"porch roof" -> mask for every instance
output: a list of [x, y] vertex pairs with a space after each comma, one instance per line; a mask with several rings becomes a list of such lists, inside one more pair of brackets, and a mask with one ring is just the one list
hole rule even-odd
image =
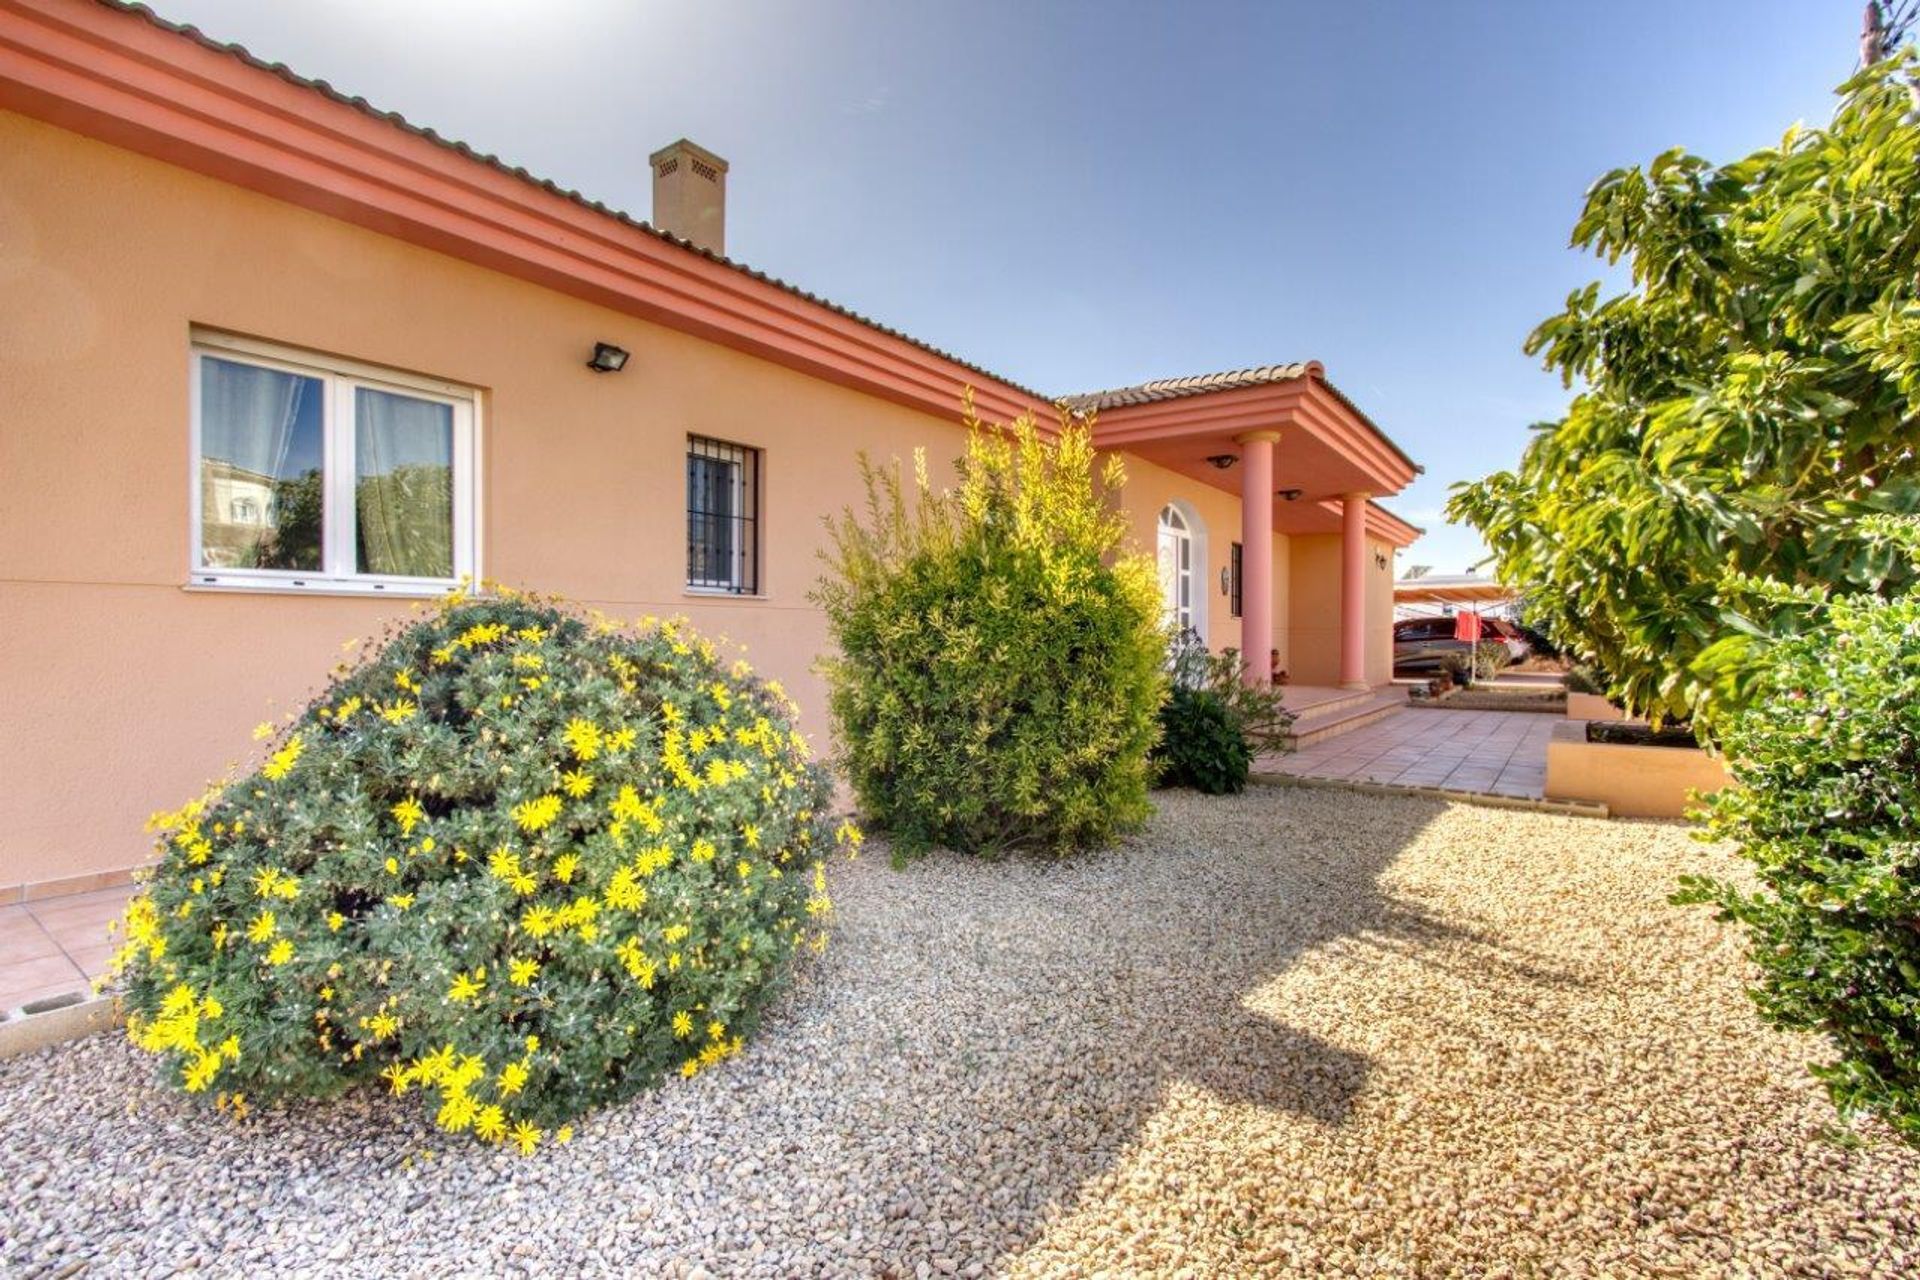
[[[1354, 493], [1385, 497], [1404, 489], [1423, 470], [1328, 380], [1320, 362], [1308, 361], [1160, 380], [1069, 397], [1062, 401], [1072, 412], [1095, 417], [1094, 440], [1101, 448], [1124, 450], [1204, 484], [1238, 495], [1242, 484], [1232, 468], [1239, 455], [1239, 439], [1251, 431], [1277, 431], [1280, 438], [1275, 450], [1275, 491], [1275, 530], [1288, 534], [1339, 533], [1343, 496]], [[1394, 546], [1408, 546], [1423, 531], [1370, 501], [1366, 520], [1369, 534]]]

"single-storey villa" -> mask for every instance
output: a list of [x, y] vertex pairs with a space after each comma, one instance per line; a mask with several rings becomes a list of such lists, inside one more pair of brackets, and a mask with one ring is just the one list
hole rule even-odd
[[[971, 386], [983, 417], [1053, 416], [1056, 401], [724, 257], [726, 163], [685, 141], [654, 154], [652, 226], [138, 8], [95, 0], [0, 0], [0, 535], [0, 894], [37, 896], [109, 883], [148, 856], [141, 822], [223, 772], [255, 723], [301, 706], [355, 638], [468, 575], [549, 591], [623, 617], [677, 614], [746, 646], [755, 665], [789, 684], [816, 738], [827, 730], [814, 663], [827, 635], [809, 595], [824, 516], [860, 498], [856, 455], [953, 457], [963, 451], [960, 393]], [[1411, 482], [1417, 466], [1309, 361], [1063, 397], [1074, 411], [1097, 411], [1097, 442], [1125, 455], [1130, 481], [1114, 497], [1161, 560], [1169, 615], [1207, 640], [1274, 659], [1297, 686], [1365, 688], [1390, 681], [1393, 555], [1420, 533], [1375, 503]]]

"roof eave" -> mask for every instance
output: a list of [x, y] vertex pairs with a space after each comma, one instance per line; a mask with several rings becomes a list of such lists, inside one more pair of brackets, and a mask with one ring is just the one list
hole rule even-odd
[[1050, 415], [1049, 398], [762, 273], [756, 272], [350, 97], [118, 0], [76, 5], [67, 0], [0, 0], [0, 106], [302, 207], [470, 261], [937, 415], [956, 418], [963, 387], [972, 387], [983, 416]]

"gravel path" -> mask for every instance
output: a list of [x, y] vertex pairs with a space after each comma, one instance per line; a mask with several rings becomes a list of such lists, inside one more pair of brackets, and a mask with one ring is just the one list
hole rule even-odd
[[416, 1109], [371, 1094], [229, 1122], [151, 1087], [149, 1066], [111, 1035], [0, 1064], [0, 1273], [152, 1275], [192, 1264], [228, 1275], [970, 1275], [1055, 1276], [1912, 1274], [1920, 1258], [1920, 1158], [1876, 1131], [1842, 1135], [1802, 1065], [1820, 1046], [1760, 1029], [1740, 993], [1736, 940], [1704, 915], [1663, 905], [1676, 873], [1732, 862], [1670, 827], [1555, 817], [1314, 789], [1259, 788], [1238, 799], [1165, 794], [1151, 831], [1125, 849], [1062, 868], [933, 858], [896, 873], [876, 848], [837, 876], [838, 939], [735, 1064], [587, 1119], [573, 1143], [529, 1159], [433, 1134]]

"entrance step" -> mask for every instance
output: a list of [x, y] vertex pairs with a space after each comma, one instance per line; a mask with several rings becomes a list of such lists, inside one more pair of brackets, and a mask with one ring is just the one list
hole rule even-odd
[[1298, 750], [1377, 722], [1406, 707], [1408, 703], [1403, 691], [1389, 689], [1385, 691], [1353, 691], [1352, 696], [1329, 702], [1319, 702], [1301, 709], [1286, 739], [1288, 748]]

